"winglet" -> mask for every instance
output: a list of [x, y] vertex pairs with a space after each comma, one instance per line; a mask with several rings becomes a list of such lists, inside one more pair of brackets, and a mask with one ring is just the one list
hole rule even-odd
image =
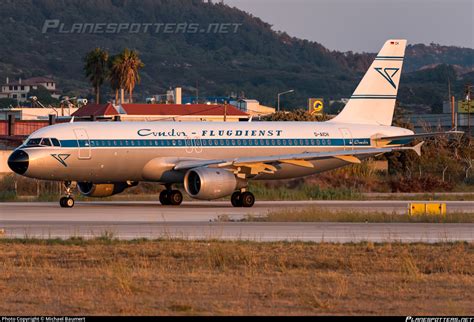
[[75, 116], [72, 116], [71, 121], [70, 119], [70, 123], [73, 123], [74, 121]]
[[424, 141], [423, 141], [419, 143], [413, 147], [413, 151], [415, 151], [418, 156], [421, 156], [421, 147], [424, 143]]

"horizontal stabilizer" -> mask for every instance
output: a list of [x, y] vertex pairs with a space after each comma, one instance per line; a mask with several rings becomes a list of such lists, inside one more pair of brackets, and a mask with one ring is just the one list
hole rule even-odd
[[394, 151], [407, 150], [411, 150], [415, 152], [418, 156], [421, 156], [421, 147], [424, 143], [424, 141], [423, 141], [412, 147], [394, 147], [393, 149]]
[[393, 136], [388, 136], [376, 138], [375, 140], [390, 140], [409, 139], [424, 138], [440, 136], [449, 135], [454, 135], [458, 134], [459, 135], [465, 133], [462, 131], [449, 131], [445, 132], [441, 132], [421, 133], [409, 135]]

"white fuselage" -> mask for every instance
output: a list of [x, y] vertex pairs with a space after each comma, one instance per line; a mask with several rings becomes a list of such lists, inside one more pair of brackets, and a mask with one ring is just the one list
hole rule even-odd
[[[54, 125], [36, 131], [28, 138], [53, 138], [58, 140], [61, 146], [33, 146], [23, 145], [19, 147], [29, 155], [29, 164], [24, 176], [50, 180], [84, 181], [98, 183], [137, 181], [152, 181], [166, 183], [175, 183], [182, 182], [184, 173], [173, 171], [173, 165], [180, 160], [218, 159], [229, 160], [240, 157], [263, 156], [298, 153], [345, 150], [375, 147], [375, 138], [384, 136], [411, 135], [412, 131], [398, 127], [327, 122], [238, 122], [234, 123], [222, 122], [78, 122]], [[301, 167], [290, 164], [281, 165], [279, 171], [273, 174], [260, 174], [249, 179], [277, 179], [298, 177], [333, 169], [349, 163], [332, 157], [325, 160], [313, 161], [314, 168]]]

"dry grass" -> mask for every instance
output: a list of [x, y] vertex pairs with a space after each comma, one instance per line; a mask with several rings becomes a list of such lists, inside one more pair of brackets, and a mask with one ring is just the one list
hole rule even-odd
[[152, 315], [156, 314], [177, 315], [213, 314], [218, 315], [264, 314], [277, 315], [323, 314], [472, 315], [474, 299], [474, 245], [466, 243], [442, 244], [375, 244], [371, 243], [351, 244], [273, 243], [173, 241], [144, 241], [124, 242], [104, 238], [100, 240], [84, 241], [79, 239], [66, 241], [26, 241], [4, 240], [0, 242], [0, 313], [7, 315], [28, 314], [65, 315], [115, 314], [122, 315]]

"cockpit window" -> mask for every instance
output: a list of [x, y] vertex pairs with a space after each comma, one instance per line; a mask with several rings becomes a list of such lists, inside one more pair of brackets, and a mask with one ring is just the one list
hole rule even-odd
[[45, 146], [52, 146], [51, 142], [49, 138], [43, 138], [40, 144], [40, 145]]
[[53, 145], [54, 146], [58, 147], [61, 146], [59, 140], [55, 138], [51, 138], [51, 141]]
[[29, 141], [25, 144], [28, 146], [39, 146], [41, 141], [41, 138], [35, 138], [28, 140]]
[[60, 147], [61, 145], [58, 139], [54, 138], [32, 138], [27, 141], [25, 145], [28, 147], [36, 147], [43, 146], [52, 147], [50, 146]]

